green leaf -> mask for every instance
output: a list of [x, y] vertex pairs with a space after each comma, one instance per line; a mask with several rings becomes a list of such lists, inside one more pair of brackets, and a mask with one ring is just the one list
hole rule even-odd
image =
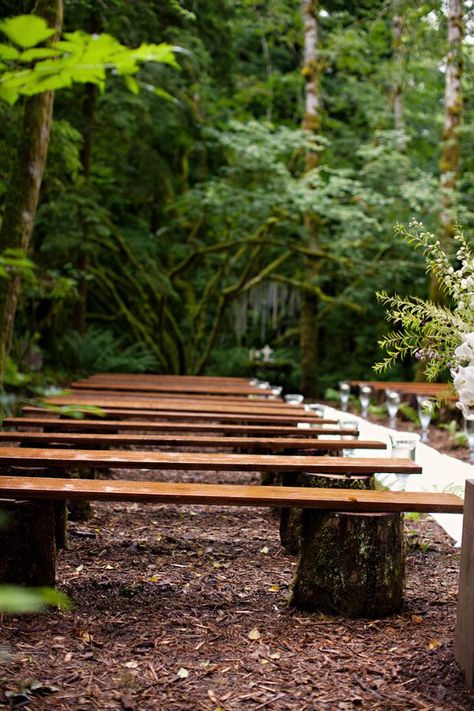
[[42, 610], [49, 605], [70, 608], [70, 602], [65, 595], [51, 588], [40, 588], [36, 589], [5, 585], [0, 587], [0, 611], [12, 614], [24, 613]]
[[20, 55], [19, 51], [16, 48], [0, 43], [0, 58], [7, 60], [13, 60], [17, 59]]
[[0, 29], [12, 42], [21, 47], [26, 48], [33, 47], [54, 35], [55, 30], [49, 27], [46, 21], [42, 18], [32, 15], [22, 15], [15, 17], [6, 19], [0, 23]]
[[33, 49], [28, 49], [21, 53], [19, 57], [21, 61], [29, 62], [31, 61], [59, 56], [61, 53], [60, 51], [52, 48], [31, 48]]
[[125, 85], [129, 91], [136, 95], [139, 93], [139, 87], [137, 81], [132, 77], [128, 75], [124, 75], [124, 81]]

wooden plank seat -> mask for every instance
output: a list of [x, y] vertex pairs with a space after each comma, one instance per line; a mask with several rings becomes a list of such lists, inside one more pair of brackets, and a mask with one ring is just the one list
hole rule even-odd
[[142, 503], [167, 503], [181, 505], [214, 505], [311, 508], [334, 511], [361, 512], [369, 513], [380, 512], [390, 512], [463, 513], [463, 500], [456, 495], [449, 493], [402, 492], [366, 490], [283, 487], [181, 483], [144, 482], [117, 480], [91, 480], [0, 476], [0, 498], [76, 499], [143, 502]]
[[194, 393], [226, 395], [256, 395], [271, 396], [270, 390], [261, 388], [247, 384], [231, 384], [209, 383], [181, 381], [175, 382], [164, 382], [153, 384], [152, 389], [157, 392], [166, 392], [170, 393], [177, 392], [186, 392], [190, 394]]
[[234, 454], [187, 452], [171, 452], [104, 450], [49, 449], [14, 447], [0, 447], [0, 466], [20, 466], [74, 468], [85, 467], [157, 469], [216, 471], [244, 471], [297, 472], [321, 474], [325, 473], [332, 474], [362, 475], [389, 472], [411, 474], [420, 474], [423, 468], [409, 459], [315, 456], [252, 454]]
[[85, 404], [104, 405], [108, 407], [139, 407], [160, 410], [175, 410], [195, 412], [206, 412], [248, 414], [290, 415], [295, 418], [299, 416], [305, 416], [315, 419], [322, 419], [313, 413], [305, 410], [303, 406], [293, 406], [280, 402], [268, 401], [251, 401], [243, 403], [225, 403], [220, 399], [216, 402], [201, 402], [190, 398], [185, 401], [171, 398], [159, 398], [152, 394], [147, 394], [134, 397], [130, 394], [126, 395], [122, 393], [113, 392], [105, 394], [99, 391], [91, 391], [86, 394], [74, 392], [52, 398], [48, 398], [44, 401], [50, 404]]
[[[291, 425], [296, 426], [300, 422], [307, 423], [312, 425], [335, 424], [335, 420], [329, 420], [308, 416], [306, 412], [296, 416], [270, 415], [239, 415], [235, 413], [189, 412], [182, 412], [178, 410], [147, 410], [100, 406], [100, 417], [127, 419], [135, 418], [142, 419], [181, 420], [232, 423], [244, 423], [266, 425]], [[49, 410], [45, 407], [38, 407], [34, 405], [25, 405], [21, 411], [26, 415], [37, 415], [58, 414], [53, 409]], [[96, 415], [86, 408], [81, 409], [82, 406], [71, 403], [60, 403], [56, 407], [72, 407], [78, 412], [94, 417]]]
[[123, 409], [148, 409], [172, 412], [178, 410], [193, 415], [209, 413], [223, 414], [250, 415], [259, 417], [267, 415], [295, 420], [304, 417], [310, 420], [321, 420], [320, 416], [299, 406], [294, 406], [280, 403], [278, 407], [266, 407], [265, 402], [253, 404], [226, 404], [221, 401], [214, 403], [202, 403], [191, 400], [183, 402], [175, 399], [148, 397], [135, 397], [130, 394], [123, 396], [115, 393], [111, 395], [101, 393], [86, 395], [71, 393], [71, 394], [48, 397], [41, 401], [47, 404], [56, 406], [67, 405], [91, 405], [108, 409], [118, 408]]
[[357, 387], [364, 385], [369, 385], [374, 391], [395, 390], [402, 394], [411, 395], [419, 395], [429, 397], [439, 397], [449, 399], [454, 399], [453, 387], [448, 384], [427, 382], [429, 383], [416, 382], [392, 381], [367, 381], [353, 380], [349, 381], [350, 385]]
[[[33, 408], [29, 407], [24, 409], [38, 416], [10, 417], [5, 418], [2, 424], [6, 427], [19, 427], [50, 428], [54, 427], [55, 431], [77, 431], [114, 432], [118, 431], [191, 433], [200, 432], [249, 435], [254, 436], [261, 435], [266, 437], [275, 436], [281, 436], [316, 439], [318, 435], [341, 435], [341, 428], [337, 426], [331, 426], [332, 420], [321, 420], [321, 426], [316, 426], [306, 429], [300, 429], [295, 425], [291, 426], [254, 425], [242, 423], [238, 424], [223, 424], [204, 422], [164, 422], [151, 419], [140, 419], [141, 413], [134, 413], [136, 419], [123, 419], [118, 420], [102, 418], [91, 419], [59, 418], [56, 413], [49, 412], [42, 408]], [[358, 435], [358, 430], [346, 429], [344, 435]]]
[[61, 444], [94, 447], [98, 445], [104, 446], [119, 447], [131, 445], [215, 448], [233, 448], [273, 450], [277, 449], [310, 450], [323, 450], [337, 451], [352, 446], [358, 449], [386, 449], [386, 444], [378, 441], [358, 440], [351, 442], [347, 440], [320, 440], [307, 438], [289, 437], [273, 438], [182, 435], [116, 434], [105, 433], [27, 432], [0, 432], [0, 446], [11, 443], [19, 443], [33, 445]]
[[63, 395], [74, 395], [79, 397], [93, 397], [97, 396], [117, 399], [130, 398], [136, 394], [141, 399], [154, 400], [161, 404], [167, 402], [173, 406], [168, 409], [184, 404], [194, 404], [196, 409], [202, 406], [225, 407], [233, 406], [235, 409], [244, 408], [267, 411], [280, 410], [304, 411], [304, 404], [298, 405], [291, 405], [279, 398], [272, 399], [266, 398], [258, 398], [251, 396], [212, 396], [181, 393], [156, 393], [142, 390], [138, 391], [133, 388], [127, 390], [112, 389], [106, 390], [91, 387], [80, 389], [65, 388]]

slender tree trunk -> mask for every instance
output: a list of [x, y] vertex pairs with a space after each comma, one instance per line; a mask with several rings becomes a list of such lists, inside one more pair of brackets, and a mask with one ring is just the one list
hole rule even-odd
[[404, 19], [401, 13], [400, 4], [400, 0], [393, 0], [393, 51], [394, 77], [392, 101], [395, 129], [398, 133], [397, 145], [401, 152], [404, 152], [406, 148], [405, 119], [403, 91], [403, 79], [405, 59], [405, 52], [403, 42]]
[[[463, 0], [448, 0], [448, 50], [446, 62], [445, 85], [445, 110], [443, 139], [440, 163], [440, 240], [444, 248], [448, 248], [455, 231], [456, 220], [455, 191], [459, 172], [460, 158], [459, 131], [462, 113], [462, 91], [461, 87], [463, 68], [462, 45], [464, 32], [463, 7]], [[430, 297], [438, 303], [443, 303], [444, 296], [440, 289], [437, 280], [433, 278], [431, 282]]]
[[[23, 124], [16, 161], [6, 197], [3, 220], [0, 232], [0, 249], [15, 248], [27, 253], [33, 228], [38, 203], [41, 184], [46, 162], [52, 120], [54, 92], [48, 92], [25, 99]], [[3, 381], [6, 360], [10, 349], [18, 299], [21, 286], [21, 276], [13, 273], [9, 279], [2, 282], [0, 292], [0, 385]], [[57, 38], [62, 28], [63, 6], [62, 0], [38, 0], [34, 9], [34, 13], [46, 19], [51, 27], [55, 27]]]
[[[81, 160], [84, 185], [86, 191], [90, 186], [90, 181], [92, 157], [92, 143], [94, 118], [97, 90], [95, 85], [90, 83], [85, 85], [84, 95], [82, 105], [82, 114], [84, 123], [83, 134], [83, 142], [80, 156]], [[82, 334], [86, 331], [87, 296], [87, 273], [89, 265], [89, 257], [88, 248], [90, 224], [86, 216], [82, 221], [82, 239], [76, 265], [80, 275], [78, 289], [79, 297], [75, 307], [74, 321], [76, 329]]]
[[[304, 64], [302, 72], [306, 80], [305, 101], [305, 111], [301, 127], [319, 134], [321, 127], [321, 112], [322, 108], [320, 87], [321, 79], [321, 63], [318, 56], [319, 14], [319, 2], [315, 0], [303, 0], [302, 7], [304, 26]], [[304, 290], [302, 291], [300, 331], [301, 369], [301, 389], [306, 396], [315, 396], [317, 388], [318, 360], [318, 300], [315, 295]], [[320, 225], [318, 216], [308, 212], [305, 218], [305, 228], [308, 246], [316, 251], [320, 246]], [[319, 260], [307, 258], [305, 267], [306, 271], [305, 279], [309, 282], [315, 281], [319, 272]], [[319, 158], [317, 153], [309, 152], [306, 157], [306, 172], [318, 166]]]

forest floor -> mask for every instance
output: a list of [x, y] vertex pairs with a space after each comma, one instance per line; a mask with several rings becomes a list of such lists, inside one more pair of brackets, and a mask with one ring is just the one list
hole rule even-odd
[[[161, 506], [95, 503], [93, 519], [86, 523], [70, 523], [69, 548], [58, 555], [58, 585], [72, 599], [73, 610], [4, 618], [1, 627], [0, 706], [29, 709], [101, 709], [193, 711], [352, 709], [474, 709], [474, 693], [467, 690], [452, 655], [460, 551], [430, 517], [410, 517], [406, 521], [410, 552], [407, 563], [406, 601], [402, 613], [380, 620], [349, 620], [299, 612], [286, 604], [296, 560], [280, 548], [277, 519], [268, 511], [259, 509]], [[214, 474], [167, 472], [158, 475], [163, 480], [253, 482], [256, 474], [219, 477]], [[123, 478], [149, 478], [153, 473], [142, 471], [117, 471], [110, 474]]]

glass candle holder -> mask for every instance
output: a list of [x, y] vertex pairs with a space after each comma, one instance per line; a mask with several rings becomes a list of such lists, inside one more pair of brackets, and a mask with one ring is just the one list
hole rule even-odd
[[389, 417], [389, 426], [395, 429], [396, 423], [396, 418], [401, 401], [401, 397], [399, 393], [395, 391], [390, 390], [386, 390], [386, 405]]
[[[410, 459], [415, 462], [416, 456], [416, 448], [417, 444], [420, 440], [420, 436], [414, 433], [398, 432], [396, 434], [390, 435], [391, 447], [391, 457], [394, 458]], [[412, 475], [404, 473], [395, 473], [397, 488], [400, 490], [405, 490], [408, 479]]]
[[[340, 436], [341, 440], [346, 440], [351, 441], [357, 440], [359, 436], [359, 424], [357, 420], [339, 420], [339, 425], [341, 432]], [[342, 456], [354, 456], [354, 449], [349, 447], [342, 450]], [[344, 434], [344, 431], [350, 431], [352, 430], [357, 430], [356, 434]]]
[[370, 399], [372, 391], [371, 387], [367, 385], [360, 386], [359, 399], [361, 407], [361, 413], [362, 417], [367, 418], [368, 414], [368, 408], [370, 403]]
[[342, 412], [346, 412], [349, 399], [350, 393], [351, 388], [349, 383], [345, 382], [339, 382], [339, 389], [341, 405]]
[[325, 408], [324, 406], [319, 404], [320, 403], [307, 403], [304, 407], [307, 411], [311, 412], [319, 417], [324, 418]]
[[469, 453], [469, 462], [474, 465], [474, 413], [468, 415], [464, 415], [464, 419], [465, 433], [467, 438]]
[[434, 409], [434, 402], [433, 398], [422, 396], [417, 396], [418, 408], [418, 415], [421, 427], [421, 441], [425, 443], [429, 442], [429, 427], [432, 417]]
[[286, 394], [284, 397], [285, 402], [286, 402], [290, 405], [299, 405], [303, 402], [304, 398], [305, 397], [301, 394]]
[[276, 398], [280, 397], [283, 389], [282, 386], [273, 386], [272, 385], [271, 390], [272, 397]]

